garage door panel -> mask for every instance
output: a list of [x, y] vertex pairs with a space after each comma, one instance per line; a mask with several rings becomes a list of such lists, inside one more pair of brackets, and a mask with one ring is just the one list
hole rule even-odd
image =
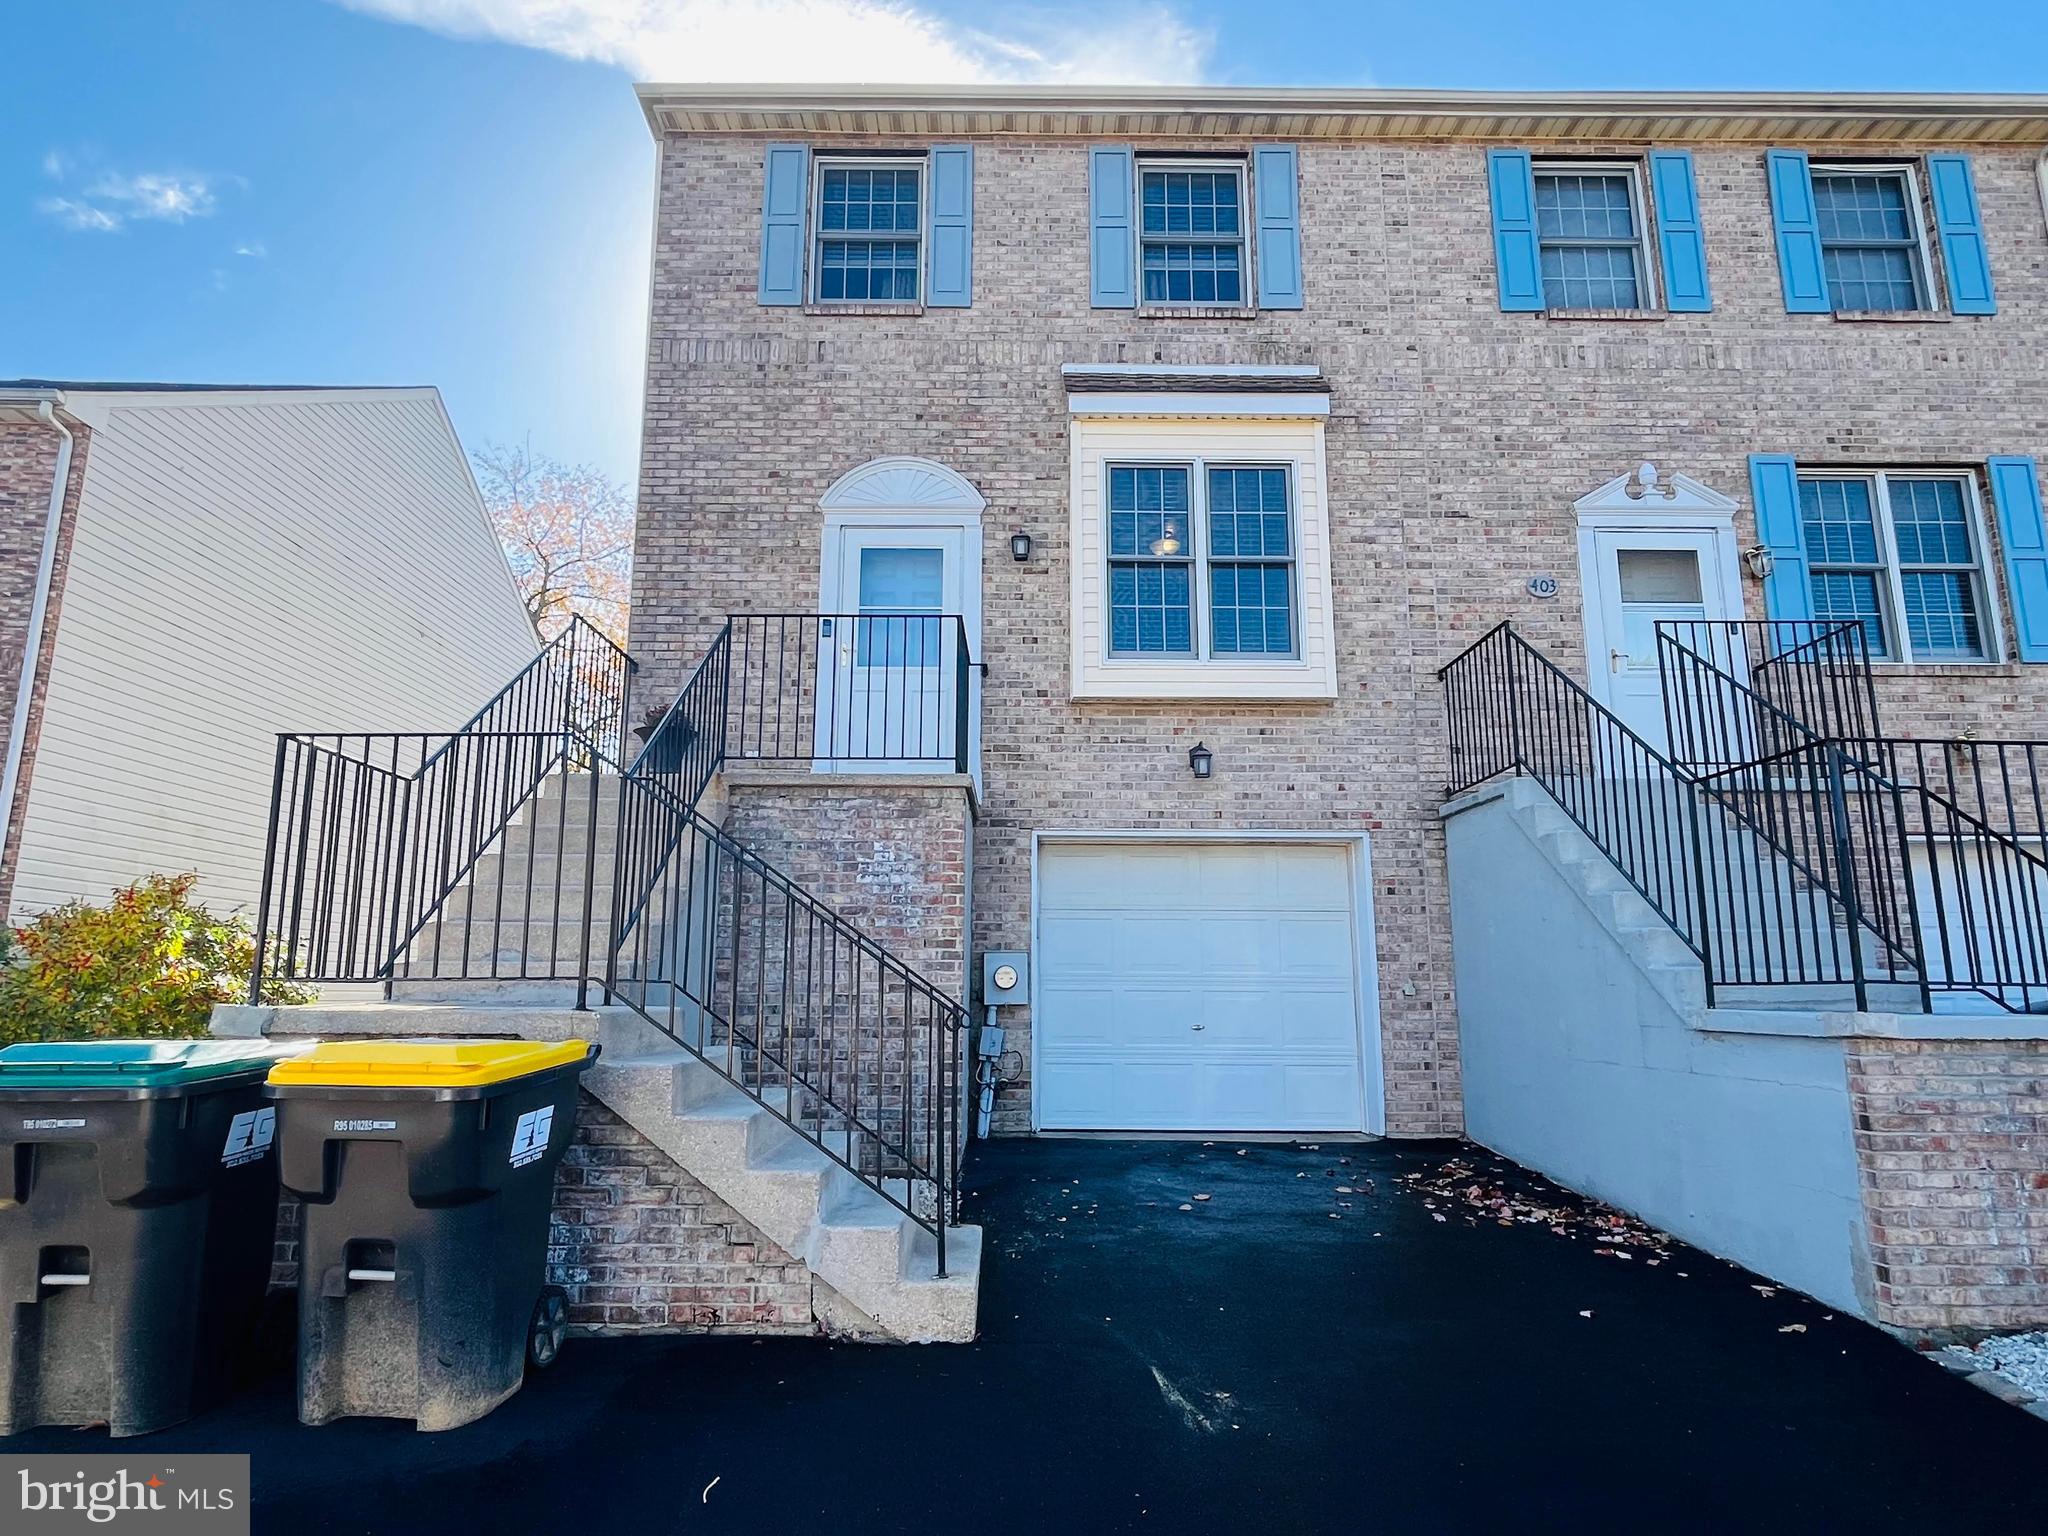
[[1348, 913], [1323, 916], [1289, 914], [1276, 920], [1276, 966], [1287, 977], [1352, 979], [1355, 963], [1352, 924]]
[[1106, 916], [1096, 919], [1114, 933], [1114, 948], [1118, 969], [1126, 975], [1185, 977], [1190, 971], [1193, 939], [1186, 916]]
[[1350, 856], [1344, 848], [1313, 845], [1221, 844], [1052, 845], [1040, 857], [1038, 1089], [1041, 1124], [1050, 1129], [1336, 1130], [1361, 1128], [1357, 960]]
[[1205, 975], [1268, 975], [1280, 962], [1280, 925], [1270, 914], [1212, 914], [1196, 919], [1195, 931], [1202, 952], [1199, 963]]
[[1292, 991], [1287, 994], [1285, 1011], [1280, 1016], [1281, 1045], [1284, 1050], [1333, 1050], [1355, 1054], [1357, 1030], [1355, 999], [1348, 987], [1326, 991]]
[[1099, 919], [1045, 915], [1040, 920], [1041, 964], [1048, 972], [1078, 977], [1091, 974], [1114, 975], [1117, 969], [1115, 926]]
[[1156, 988], [1126, 987], [1117, 998], [1112, 1038], [1118, 1042], [1133, 1045], [1169, 1043], [1176, 1047], [1182, 1047], [1194, 1021], [1200, 1021], [1205, 1004], [1201, 993], [1182, 986]]

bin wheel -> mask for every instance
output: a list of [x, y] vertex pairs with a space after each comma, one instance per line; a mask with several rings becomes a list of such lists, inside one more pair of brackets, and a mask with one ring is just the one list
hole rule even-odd
[[545, 1370], [557, 1360], [568, 1329], [568, 1309], [566, 1292], [559, 1287], [549, 1286], [544, 1288], [536, 1304], [530, 1326], [527, 1344], [527, 1360], [532, 1369]]

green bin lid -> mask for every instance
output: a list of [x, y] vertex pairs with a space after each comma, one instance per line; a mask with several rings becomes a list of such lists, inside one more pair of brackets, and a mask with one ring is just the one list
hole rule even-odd
[[241, 1074], [266, 1074], [277, 1061], [308, 1049], [312, 1041], [247, 1040], [109, 1040], [21, 1043], [0, 1050], [0, 1095], [10, 1090], [49, 1089], [151, 1089], [172, 1087]]

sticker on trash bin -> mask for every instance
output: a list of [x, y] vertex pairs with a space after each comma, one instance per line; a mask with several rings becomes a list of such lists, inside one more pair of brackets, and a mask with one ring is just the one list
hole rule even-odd
[[517, 1168], [543, 1157], [548, 1145], [555, 1106], [550, 1105], [523, 1113], [516, 1123], [511, 1146], [510, 1166]]
[[397, 1122], [393, 1120], [354, 1119], [337, 1119], [334, 1123], [334, 1129], [338, 1132], [371, 1132], [397, 1129]]
[[26, 1118], [22, 1123], [25, 1130], [38, 1131], [80, 1129], [85, 1127], [86, 1121], [82, 1118]]
[[237, 1113], [231, 1121], [221, 1159], [222, 1166], [229, 1169], [262, 1158], [274, 1142], [276, 1115], [274, 1106]]

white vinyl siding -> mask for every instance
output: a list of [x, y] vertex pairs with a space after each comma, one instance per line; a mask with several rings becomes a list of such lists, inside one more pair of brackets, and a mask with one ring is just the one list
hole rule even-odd
[[[1336, 682], [1321, 419], [1315, 417], [1215, 419], [1077, 415], [1072, 423], [1073, 644], [1071, 686], [1074, 698], [1334, 699]], [[1116, 655], [1111, 643], [1111, 563], [1106, 536], [1109, 468], [1147, 464], [1284, 467], [1293, 495], [1291, 599], [1294, 654], [1216, 654], [1210, 637], [1188, 655]], [[1205, 597], [1194, 609], [1194, 625], [1204, 638], [1212, 635], [1213, 613]], [[1075, 409], [1121, 409], [1103, 396], [1100, 404]]]
[[459, 725], [535, 654], [535, 639], [438, 396], [433, 390], [72, 393], [69, 406], [92, 430], [12, 900], [16, 915], [107, 891], [147, 873], [198, 870], [200, 898], [218, 911], [255, 906], [277, 732], [447, 730]]

